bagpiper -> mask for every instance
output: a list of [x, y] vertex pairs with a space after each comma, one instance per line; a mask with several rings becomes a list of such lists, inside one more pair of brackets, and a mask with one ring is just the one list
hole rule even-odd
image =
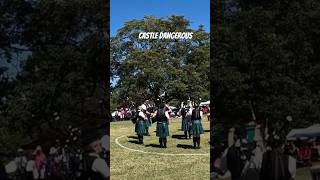
[[191, 114], [190, 109], [191, 111], [192, 104], [190, 100], [190, 97], [188, 97], [188, 100], [184, 101], [181, 110], [180, 108], [180, 113], [182, 117], [182, 123], [181, 128], [184, 132], [185, 138], [187, 139], [189, 134], [189, 140], [191, 137], [191, 125], [192, 127], [191, 118]]
[[201, 121], [202, 111], [201, 113], [200, 108], [197, 103], [192, 111], [191, 119], [192, 123], [192, 130], [191, 130], [193, 137], [193, 142], [194, 148], [200, 148], [200, 135], [204, 133], [204, 132]]
[[169, 108], [163, 104], [162, 103], [156, 113], [155, 118], [157, 122], [156, 135], [159, 139], [160, 147], [163, 148], [167, 148], [167, 136], [169, 136], [169, 114], [168, 112]]
[[146, 130], [145, 135], [150, 136], [149, 129], [149, 128], [152, 124], [152, 120], [151, 113], [149, 113], [148, 109], [147, 111], [146, 109], [145, 114], [147, 118], [146, 122], [145, 120], [145, 124], [146, 128], [145, 126]]
[[146, 132], [146, 125], [145, 121], [147, 121], [146, 113], [146, 109], [147, 110], [145, 105], [144, 104], [140, 106], [139, 105], [138, 115], [136, 121], [135, 132], [136, 132], [138, 136], [138, 140], [140, 144], [143, 144], [143, 136]]

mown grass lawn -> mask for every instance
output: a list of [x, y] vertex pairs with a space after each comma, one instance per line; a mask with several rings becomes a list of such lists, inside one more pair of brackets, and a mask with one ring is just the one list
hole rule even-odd
[[[176, 179], [195, 180], [209, 179], [210, 174], [209, 170], [210, 164], [209, 154], [210, 124], [206, 117], [204, 117], [202, 123], [206, 132], [201, 137], [201, 149], [192, 149], [192, 139], [184, 139], [183, 135], [183, 131], [180, 130], [181, 126], [181, 118], [174, 118], [170, 119], [170, 126], [169, 124], [170, 134], [167, 145], [169, 147], [165, 149], [158, 147], [158, 139], [155, 132], [156, 126], [155, 122], [149, 129], [151, 136], [144, 136], [144, 145], [136, 144], [136, 135], [134, 132], [134, 124], [130, 121], [111, 122], [111, 178], [116, 180], [135, 179], [143, 180], [148, 179]], [[154, 152], [176, 154], [207, 154], [199, 156], [185, 155], [181, 156], [177, 155], [169, 156], [153, 154], [148, 154], [129, 150], [121, 147], [115, 143], [116, 138], [124, 135], [124, 137], [119, 139], [119, 143], [128, 148], [141, 150], [145, 152]]]

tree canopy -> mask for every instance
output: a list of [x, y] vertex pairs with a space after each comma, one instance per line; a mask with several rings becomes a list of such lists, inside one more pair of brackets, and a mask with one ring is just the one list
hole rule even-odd
[[271, 120], [284, 120], [289, 115], [293, 117], [292, 127], [303, 127], [313, 123], [320, 123], [320, 87], [317, 81], [320, 77], [319, 70], [320, 66], [319, 59], [319, 37], [320, 28], [318, 19], [320, 15], [320, 1], [311, 0], [301, 1], [297, 0], [289, 1], [257, 1], [237, 0], [225, 1], [221, 0], [219, 4], [219, 10], [213, 31], [213, 48], [214, 56], [211, 74], [211, 92], [213, 105], [215, 109], [215, 116], [218, 121], [231, 125], [252, 121], [251, 111], [253, 108], [258, 121]]
[[[0, 49], [1, 65], [19, 60], [14, 54], [24, 52], [29, 52], [20, 56], [23, 61], [21, 68], [14, 78], [7, 83], [7, 81], [1, 81], [1, 87], [5, 86], [5, 90], [1, 89], [1, 98], [5, 98], [6, 102], [2, 104], [0, 118], [0, 131], [1, 135], [0, 144], [5, 145], [0, 147], [0, 152], [8, 151], [15, 152], [15, 148], [31, 141], [44, 134], [48, 135], [48, 130], [63, 130], [70, 125], [82, 129], [92, 126], [101, 125], [107, 121], [107, 114], [109, 105], [107, 80], [109, 67], [108, 54], [109, 39], [106, 13], [107, 5], [98, 0], [89, 0], [79, 1], [75, 0], [61, 1], [54, 1], [46, 0], [38, 1], [16, 0], [5, 0], [0, 3], [1, 40]], [[16, 135], [20, 139], [15, 141], [12, 137]]]
[[[177, 16], [173, 15], [166, 18], [162, 18], [151, 16], [147, 16], [139, 20], [135, 19], [127, 22], [120, 28], [115, 36], [111, 38], [111, 66], [112, 78], [117, 78], [118, 80], [112, 92], [113, 110], [120, 104], [129, 101], [142, 103], [140, 102], [147, 99], [156, 99], [165, 92], [167, 96], [167, 102], [174, 99], [181, 102], [188, 95], [196, 99], [200, 98], [205, 99], [209, 99], [209, 80], [208, 76], [210, 63], [209, 42], [209, 33], [205, 32], [204, 27], [200, 25], [198, 29], [191, 29], [189, 20], [182, 16]], [[139, 39], [137, 35], [141, 32], [193, 32], [193, 39]]]

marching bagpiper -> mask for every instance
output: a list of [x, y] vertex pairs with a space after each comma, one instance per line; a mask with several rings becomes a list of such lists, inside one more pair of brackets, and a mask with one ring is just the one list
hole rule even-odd
[[[149, 128], [152, 124], [152, 120], [151, 113], [150, 114], [147, 110], [145, 111], [145, 115], [147, 118], [146, 122], [145, 120], [145, 127], [146, 125], [145, 129], [146, 129], [145, 135], [150, 136], [149, 129]], [[146, 105], [146, 109], [147, 109], [149, 109], [147, 107]]]
[[138, 140], [140, 144], [143, 144], [143, 135], [145, 134], [146, 130], [146, 125], [145, 121], [147, 121], [146, 113], [146, 109], [147, 110], [145, 105], [144, 104], [140, 106], [138, 111], [138, 115], [136, 121], [135, 132], [136, 132], [138, 136]]
[[201, 113], [200, 108], [196, 103], [194, 110], [193, 108], [191, 117], [192, 125], [191, 131], [193, 136], [193, 140], [194, 148], [200, 148], [200, 135], [204, 133], [204, 132], [201, 121], [202, 111]]
[[184, 132], [185, 138], [187, 139], [189, 134], [189, 140], [191, 137], [191, 129], [192, 125], [191, 118], [191, 110], [192, 104], [190, 100], [190, 97], [187, 98], [189, 99], [182, 103], [184, 104], [183, 105], [181, 109], [180, 108], [180, 113], [182, 117], [182, 123], [181, 128]]
[[163, 104], [162, 103], [156, 113], [155, 118], [157, 122], [156, 135], [158, 138], [159, 136], [159, 141], [161, 148], [167, 148], [167, 136], [169, 136], [169, 118], [168, 107]]

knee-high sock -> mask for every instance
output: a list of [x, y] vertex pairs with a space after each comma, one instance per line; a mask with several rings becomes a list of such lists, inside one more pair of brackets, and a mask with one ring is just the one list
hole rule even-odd
[[193, 142], [195, 148], [196, 146], [196, 137], [193, 137]]
[[163, 138], [163, 141], [164, 147], [168, 147], [166, 146], [167, 142], [167, 138]]
[[163, 146], [162, 139], [163, 138], [159, 138], [159, 143], [161, 147]]

